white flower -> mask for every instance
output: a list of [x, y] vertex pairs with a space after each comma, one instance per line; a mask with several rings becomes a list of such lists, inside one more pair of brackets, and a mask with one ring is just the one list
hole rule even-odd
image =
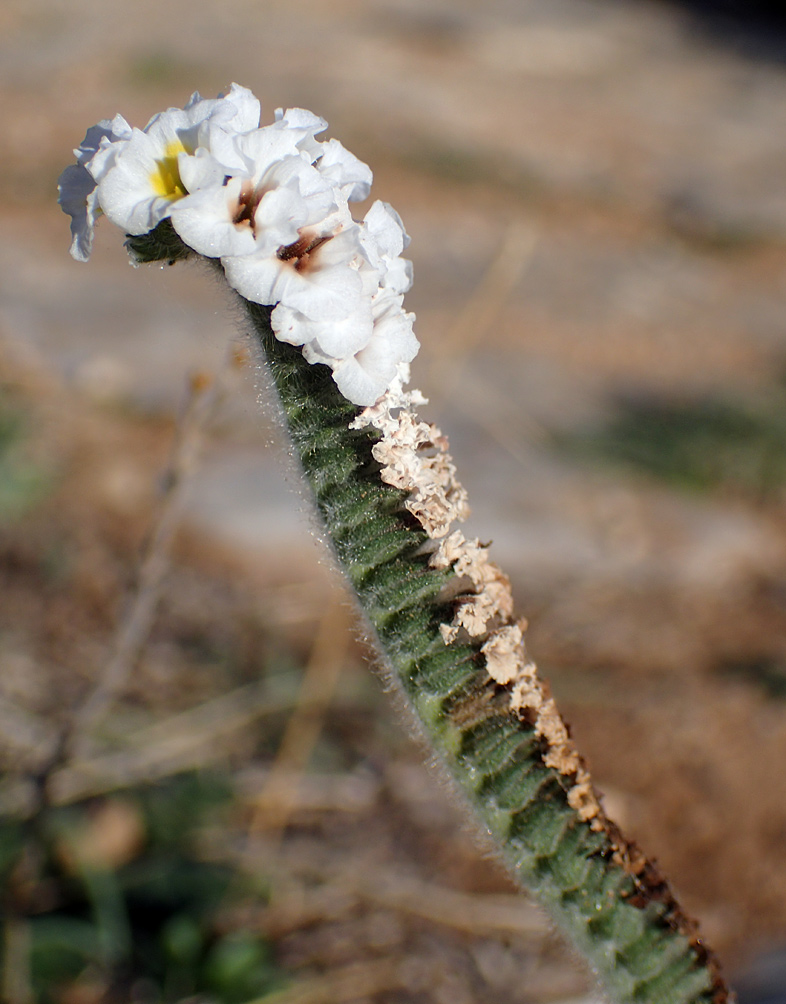
[[352, 356], [366, 345], [371, 338], [373, 329], [373, 317], [370, 297], [360, 296], [354, 310], [344, 318], [332, 321], [312, 320], [300, 312], [280, 302], [271, 315], [271, 326], [278, 340], [294, 345], [311, 345], [313, 352], [335, 361]]
[[305, 109], [295, 108], [287, 109], [277, 108], [274, 114], [274, 127], [281, 130], [294, 130], [301, 134], [298, 139], [299, 148], [307, 154], [311, 163], [319, 156], [322, 144], [314, 138], [316, 134], [324, 131], [328, 124], [326, 120]]
[[411, 265], [400, 256], [409, 241], [398, 214], [384, 202], [375, 202], [361, 224], [352, 219], [348, 203], [368, 197], [372, 179], [370, 168], [333, 139], [322, 142], [315, 137], [328, 127], [323, 119], [304, 109], [277, 110], [273, 124], [259, 127], [259, 103], [249, 90], [234, 84], [227, 94], [210, 101], [195, 93], [184, 108], [171, 108], [153, 117], [144, 129], [132, 129], [121, 116], [91, 128], [76, 153], [77, 162], [61, 174], [59, 203], [72, 218], [72, 256], [84, 262], [90, 255], [96, 218], [102, 213], [132, 236], [147, 234], [167, 217], [183, 243], [201, 255], [220, 259], [229, 284], [245, 299], [272, 307], [271, 323], [277, 339], [302, 348], [307, 361], [329, 364], [339, 390], [354, 404], [371, 406], [404, 372], [419, 348], [412, 329], [413, 315], [403, 312], [403, 294], [411, 284]]
[[373, 405], [392, 383], [401, 369], [401, 365], [410, 362], [418, 352], [419, 345], [412, 328], [415, 316], [402, 310], [403, 297], [381, 289], [372, 300], [373, 331], [371, 337], [365, 346], [349, 358], [338, 359], [332, 358], [313, 343], [306, 344], [302, 352], [310, 363], [320, 362], [331, 366], [334, 379], [342, 395], [355, 404], [365, 406]]
[[77, 261], [88, 261], [92, 249], [95, 223], [101, 212], [96, 187], [96, 181], [85, 165], [91, 161], [104, 140], [114, 150], [118, 149], [119, 142], [130, 137], [132, 129], [121, 115], [117, 115], [113, 120], [103, 120], [88, 130], [84, 140], [74, 152], [78, 162], [66, 168], [58, 179], [59, 203], [64, 212], [72, 217], [71, 224], [72, 244], [69, 252]]
[[336, 233], [326, 232], [320, 227], [302, 229], [297, 241], [270, 254], [257, 253], [221, 258], [229, 284], [244, 297], [254, 302], [269, 305], [281, 303], [316, 321], [335, 321], [348, 317], [356, 307], [364, 285], [360, 270], [364, 260], [359, 239], [359, 228], [351, 221]]
[[335, 139], [324, 142], [317, 141], [314, 135], [327, 129], [327, 121], [306, 110], [297, 108], [284, 110], [280, 108], [275, 111], [275, 126], [281, 129], [296, 130], [302, 133], [297, 146], [309, 159], [333, 188], [338, 190], [343, 201], [362, 201], [369, 196], [373, 176], [370, 168]]
[[333, 190], [299, 152], [297, 142], [302, 133], [265, 127], [234, 137], [234, 159], [243, 169], [225, 183], [226, 169], [202, 148], [192, 156], [181, 154], [179, 160], [180, 174], [190, 194], [173, 205], [170, 211], [173, 225], [186, 244], [211, 258], [253, 254], [272, 255], [281, 247], [297, 242], [300, 229], [323, 221], [336, 207]]
[[[324, 354], [326, 358], [336, 361], [351, 357], [366, 345], [371, 338], [374, 322], [372, 306], [374, 296], [379, 288], [379, 274], [362, 255], [354, 254], [352, 265], [360, 278], [361, 286], [354, 308], [344, 316], [337, 319], [323, 316], [310, 317], [284, 302], [279, 302], [271, 314], [271, 325], [277, 339], [294, 345], [311, 344], [313, 352]], [[335, 216], [341, 220], [343, 215], [340, 211]], [[357, 225], [352, 221], [351, 225], [357, 233]], [[346, 225], [346, 215], [343, 223], [337, 226]], [[357, 251], [357, 245], [353, 245], [353, 250]]]
[[[208, 100], [195, 93], [183, 109], [171, 108], [154, 116], [143, 130], [135, 129], [116, 152], [102, 147], [86, 166], [98, 183], [98, 198], [102, 209], [109, 219], [128, 232], [136, 235], [148, 232], [170, 214], [173, 203], [187, 194], [187, 188], [180, 174], [180, 157], [196, 153], [200, 147], [209, 150], [214, 144], [220, 153], [232, 149], [225, 138], [239, 129], [246, 131], [259, 123], [259, 104], [250, 91], [233, 84], [228, 96]], [[112, 163], [108, 166], [104, 157], [112, 154]]]
[[367, 198], [370, 192], [373, 176], [370, 168], [351, 153], [335, 138], [321, 144], [320, 156], [315, 165], [322, 177], [341, 193], [342, 199], [350, 201], [361, 201]]

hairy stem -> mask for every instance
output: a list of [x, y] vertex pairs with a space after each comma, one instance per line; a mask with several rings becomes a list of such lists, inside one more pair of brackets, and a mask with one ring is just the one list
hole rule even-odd
[[604, 990], [616, 1004], [722, 1004], [733, 999], [693, 922], [684, 915], [656, 867], [603, 815], [587, 820], [569, 803], [570, 780], [544, 760], [544, 743], [531, 722], [511, 709], [509, 688], [496, 684], [485, 669], [479, 642], [445, 642], [439, 628], [452, 618], [452, 605], [443, 598], [454, 571], [430, 567], [425, 547], [429, 538], [403, 505], [408, 494], [383, 483], [371, 452], [378, 433], [347, 428], [359, 410], [338, 393], [328, 367], [307, 365], [298, 349], [277, 341], [270, 330], [270, 308], [243, 302], [282, 406], [283, 418], [322, 519], [326, 535], [372, 629], [384, 665], [406, 694], [427, 736], [498, 845], [513, 876], [536, 897], [591, 966]]

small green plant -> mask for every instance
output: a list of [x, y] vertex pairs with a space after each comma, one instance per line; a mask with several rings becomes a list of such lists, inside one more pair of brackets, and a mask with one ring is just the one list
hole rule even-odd
[[763, 501], [777, 499], [786, 484], [786, 392], [781, 387], [750, 400], [728, 400], [718, 396], [685, 401], [644, 398], [618, 402], [616, 414], [606, 426], [594, 431], [559, 437], [557, 445], [580, 457], [624, 466], [650, 475], [682, 489], [695, 492], [722, 491]]
[[[443, 433], [416, 413], [426, 399], [406, 386], [418, 344], [402, 299], [412, 280], [409, 264], [400, 256], [408, 240], [395, 210], [376, 201], [360, 223], [352, 218], [348, 203], [368, 197], [372, 172], [335, 140], [318, 141], [327, 123], [303, 109], [279, 110], [273, 123], [259, 128], [259, 102], [235, 84], [226, 95], [210, 102], [195, 94], [185, 107], [156, 115], [144, 130], [133, 130], [119, 115], [88, 130], [74, 165], [61, 176], [61, 205], [72, 217], [72, 254], [81, 261], [89, 257], [95, 220], [102, 212], [129, 234], [128, 247], [137, 263], [199, 257], [221, 271], [238, 295], [259, 355], [263, 380], [274, 388], [278, 412], [304, 473], [334, 553], [354, 590], [383, 670], [406, 696], [425, 733], [520, 883], [531, 890], [590, 964], [607, 995], [618, 1004], [720, 1004], [731, 999], [716, 961], [655, 865], [609, 820], [546, 685], [524, 647], [523, 623], [515, 619], [509, 582], [482, 545], [454, 528], [468, 509]], [[242, 940], [214, 960], [213, 979], [258, 961]], [[170, 931], [170, 942], [187, 955], [193, 942], [186, 928]]]
[[[272, 958], [268, 944], [261, 937], [220, 923], [221, 912], [241, 895], [246, 883], [231, 865], [202, 859], [195, 838], [226, 807], [230, 794], [227, 785], [208, 776], [184, 775], [167, 783], [64, 808], [44, 810], [24, 825], [7, 821], [0, 827], [0, 872], [2, 876], [5, 953], [0, 964], [0, 984], [7, 987], [13, 969], [26, 973], [35, 999], [43, 1004], [57, 1004], [66, 989], [90, 991], [102, 999], [139, 999], [168, 1004], [199, 994], [232, 1004], [241, 1004], [280, 986], [283, 978]], [[13, 931], [26, 932], [14, 948]]]
[[27, 438], [27, 424], [25, 412], [15, 405], [11, 395], [0, 385], [0, 523], [18, 518], [38, 501], [46, 492], [48, 480], [41, 466], [25, 456], [25, 442]]

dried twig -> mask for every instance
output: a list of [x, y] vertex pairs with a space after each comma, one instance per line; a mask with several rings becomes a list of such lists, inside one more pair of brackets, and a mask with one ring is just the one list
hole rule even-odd
[[256, 808], [250, 824], [251, 831], [266, 829], [274, 835], [280, 835], [286, 825], [295, 803], [296, 777], [305, 770], [320, 734], [325, 716], [345, 661], [349, 637], [348, 613], [345, 604], [340, 600], [329, 605], [322, 619], [302, 681], [296, 706], [289, 720], [268, 780], [256, 800]]
[[52, 804], [65, 804], [118, 789], [157, 780], [213, 762], [221, 755], [219, 741], [249, 725], [261, 716], [278, 713], [286, 709], [291, 701], [272, 701], [264, 683], [252, 683], [203, 703], [186, 711], [155, 723], [124, 738], [124, 748], [119, 751], [70, 761], [52, 773], [49, 782], [49, 796]]
[[0, 999], [8, 1004], [32, 1004], [34, 997], [30, 976], [30, 962], [31, 946], [30, 925], [26, 919], [9, 914], [5, 919], [3, 927], [2, 964], [0, 968]]
[[532, 260], [537, 241], [537, 233], [533, 228], [515, 220], [507, 230], [497, 253], [449, 331], [450, 347], [449, 358], [442, 354], [432, 362], [430, 385], [439, 390], [430, 394], [432, 404], [439, 404], [449, 398], [472, 349], [484, 339], [498, 322], [507, 301]]
[[248, 1004], [341, 1004], [345, 1002], [355, 1002], [375, 994], [409, 985], [410, 980], [401, 963], [390, 959], [381, 959], [348, 964], [322, 973], [317, 976], [302, 979], [285, 989], [248, 1002]]
[[420, 918], [434, 924], [475, 935], [511, 935], [541, 939], [549, 934], [551, 927], [544, 914], [533, 904], [514, 894], [481, 894], [469, 893], [422, 881], [401, 871], [374, 868], [374, 872], [347, 868], [340, 876], [317, 888], [299, 889], [296, 895], [281, 897], [273, 907], [268, 907], [255, 921], [264, 931], [278, 936], [328, 918], [332, 919], [353, 911], [360, 901]]
[[17, 703], [0, 696], [0, 744], [4, 749], [12, 751], [12, 762], [22, 761], [28, 769], [34, 770], [42, 764], [48, 761], [57, 747], [59, 739], [56, 728], [42, 716], [31, 711]]
[[381, 873], [375, 872], [374, 876], [366, 876], [365, 881], [357, 884], [359, 894], [368, 901], [417, 916], [433, 923], [470, 933], [503, 933], [532, 936], [543, 936], [550, 930], [550, 926], [541, 910], [517, 894], [480, 894], [468, 893], [426, 882], [395, 872]]
[[73, 715], [63, 745], [63, 759], [79, 759], [85, 756], [93, 732], [124, 685], [149, 636], [160, 597], [162, 582], [170, 566], [170, 551], [180, 520], [186, 488], [196, 466], [206, 424], [222, 398], [224, 387], [223, 378], [227, 371], [226, 365], [217, 379], [198, 372], [190, 378], [187, 403], [178, 425], [170, 459], [163, 480], [163, 494], [158, 515], [143, 553], [138, 575], [137, 585], [118, 627], [111, 657], [90, 694]]

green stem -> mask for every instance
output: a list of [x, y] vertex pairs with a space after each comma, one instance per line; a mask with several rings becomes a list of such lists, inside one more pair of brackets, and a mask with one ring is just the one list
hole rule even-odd
[[384, 666], [405, 693], [428, 738], [498, 844], [511, 872], [541, 903], [588, 962], [612, 1001], [651, 1004], [721, 1004], [732, 999], [714, 960], [654, 866], [607, 819], [584, 821], [568, 802], [569, 781], [543, 760], [543, 745], [532, 726], [511, 711], [508, 688], [496, 684], [485, 671], [479, 643], [445, 643], [438, 627], [452, 618], [452, 607], [441, 598], [454, 572], [429, 568], [425, 532], [403, 506], [407, 494], [383, 483], [370, 451], [379, 434], [347, 428], [359, 410], [340, 395], [326, 366], [306, 364], [299, 350], [276, 340], [269, 326], [270, 308], [244, 302], [283, 409], [284, 420], [325, 527], [327, 537], [374, 633]]
[[[452, 569], [436, 569], [429, 564], [429, 537], [404, 506], [408, 494], [384, 483], [371, 451], [379, 433], [348, 428], [360, 411], [339, 393], [326, 366], [307, 364], [299, 350], [274, 338], [270, 325], [270, 308], [242, 301], [281, 405], [282, 416], [325, 527], [325, 533], [370, 625], [383, 666], [405, 694], [428, 739], [498, 845], [511, 873], [544, 907], [591, 967], [608, 997], [617, 1004], [726, 1004], [734, 1000], [694, 922], [685, 916], [656, 866], [598, 808], [592, 815], [574, 808], [577, 776], [557, 770], [546, 740], [526, 714], [512, 711], [510, 684], [500, 685], [489, 676], [480, 641], [446, 643], [439, 629], [454, 616], [445, 586], [456, 578]], [[150, 234], [128, 239], [129, 248], [138, 261], [177, 260], [189, 255], [166, 220]]]

